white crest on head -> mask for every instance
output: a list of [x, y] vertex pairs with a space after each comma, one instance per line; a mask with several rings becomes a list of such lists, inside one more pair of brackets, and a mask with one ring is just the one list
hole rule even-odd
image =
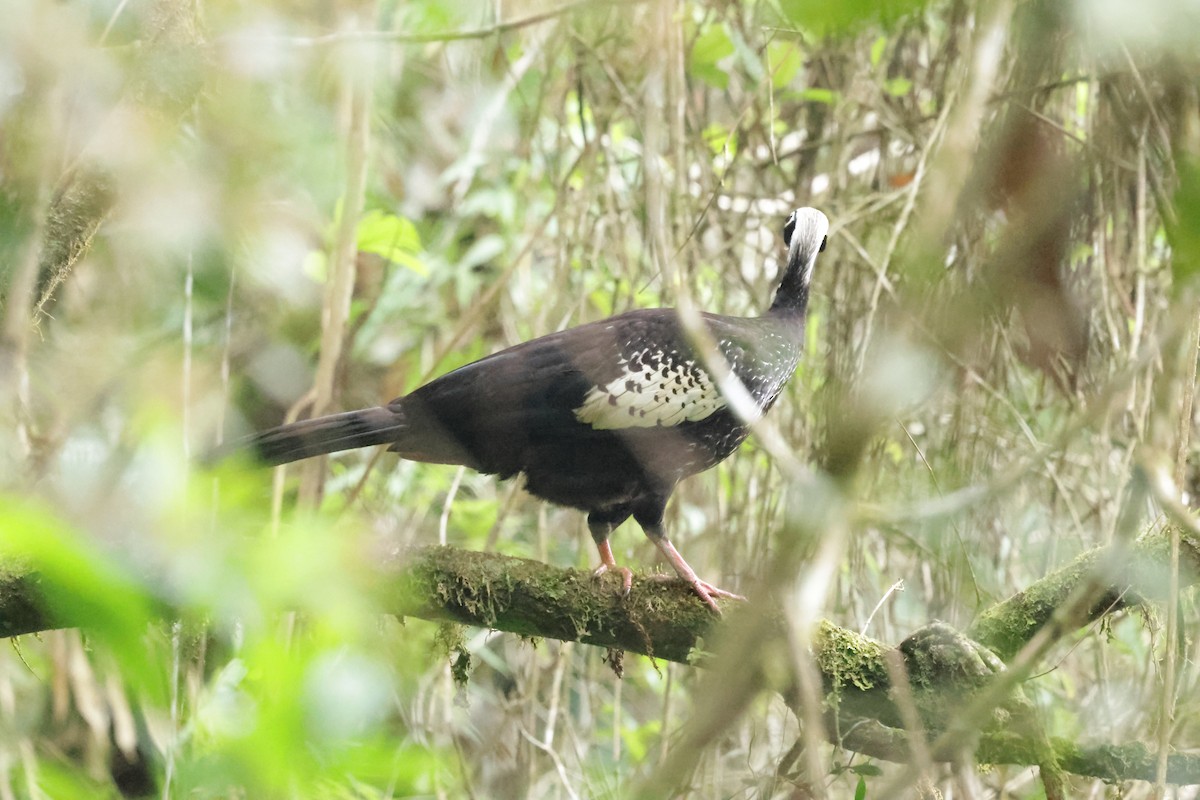
[[804, 266], [804, 283], [809, 282], [815, 264], [817, 254], [824, 248], [829, 229], [829, 220], [820, 210], [809, 207], [795, 209], [785, 225], [785, 236], [790, 228], [789, 254], [788, 259], [789, 263], [801, 262]]
[[706, 371], [692, 359], [673, 351], [666, 353], [647, 348], [621, 361], [622, 374], [605, 385], [592, 387], [574, 413], [577, 420], [598, 430], [663, 427], [704, 419], [725, 406], [726, 402]]

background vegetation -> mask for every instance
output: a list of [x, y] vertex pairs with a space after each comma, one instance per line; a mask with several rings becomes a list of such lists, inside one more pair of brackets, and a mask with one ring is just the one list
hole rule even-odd
[[[816, 205], [834, 222], [815, 280], [808, 355], [762, 433], [724, 466], [684, 484], [668, 513], [672, 536], [704, 578], [783, 608], [791, 656], [801, 661], [818, 618], [894, 644], [935, 618], [966, 628], [986, 609], [1089, 550], [1165, 529], [1160, 509], [1194, 499], [1200, 475], [1192, 434], [1200, 203], [1199, 8], [1189, 0], [1118, 2], [575, 2], [562, 5], [392, 0], [8, 0], [0, 21], [1, 523], [5, 574], [35, 569], [52, 612], [81, 626], [14, 638], [0, 655], [0, 798], [160, 794], [165, 797], [657, 797], [665, 780], [688, 796], [1193, 797], [1193, 789], [1067, 773], [1063, 786], [1028, 766], [980, 766], [975, 758], [874, 760], [813, 732], [820, 706], [807, 701], [808, 737], [780, 693], [761, 687], [744, 697], [693, 667], [590, 647], [389, 616], [375, 588], [378, 562], [435, 541], [586, 569], [596, 558], [580, 514], [534, 502], [515, 483], [358, 452], [277, 476], [231, 464], [211, 474], [195, 460], [223, 439], [294, 416], [378, 403], [502, 346], [630, 308], [676, 303], [686, 293], [705, 309], [754, 314], [767, 304], [781, 255], [780, 225], [794, 206]], [[1155, 581], [1170, 599], [1108, 616], [1047, 643], [1023, 689], [1045, 734], [1086, 746], [1144, 743], [1152, 756], [1197, 750], [1196, 601], [1171, 527]], [[654, 550], [630, 524], [613, 538], [618, 560], [650, 569]], [[19, 611], [1, 597], [0, 622]]]

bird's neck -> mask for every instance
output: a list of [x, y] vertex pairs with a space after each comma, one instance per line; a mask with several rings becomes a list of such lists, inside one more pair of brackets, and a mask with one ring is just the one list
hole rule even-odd
[[789, 270], [785, 275], [769, 309], [769, 313], [775, 316], [803, 319], [807, 307], [809, 296], [809, 287], [808, 282], [800, 270]]

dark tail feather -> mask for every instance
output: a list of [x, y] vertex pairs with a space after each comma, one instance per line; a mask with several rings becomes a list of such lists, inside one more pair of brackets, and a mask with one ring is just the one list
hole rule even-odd
[[265, 464], [274, 466], [320, 455], [375, 445], [393, 443], [402, 438], [409, 426], [402, 410], [377, 407], [306, 420], [277, 427], [251, 436], [236, 445], [236, 450], [249, 452]]

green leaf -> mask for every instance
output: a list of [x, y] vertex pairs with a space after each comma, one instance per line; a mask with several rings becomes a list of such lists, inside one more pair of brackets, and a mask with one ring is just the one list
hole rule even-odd
[[864, 778], [860, 776], [856, 786], [854, 798], [857, 800], [865, 800], [867, 793], [867, 786]]
[[718, 123], [713, 123], [704, 129], [702, 137], [708, 144], [714, 156], [725, 154], [732, 156], [736, 154], [738, 145], [737, 134], [735, 130], [730, 130]]
[[359, 251], [378, 255], [389, 261], [406, 267], [423, 276], [428, 275], [428, 268], [417, 256], [422, 248], [419, 235], [412, 221], [400, 216], [386, 213], [374, 208], [362, 217], [357, 227], [357, 247]]
[[1200, 274], [1200, 228], [1192, 222], [1200, 217], [1200, 165], [1193, 161], [1183, 161], [1179, 168], [1179, 184], [1174, 197], [1174, 207], [1179, 224], [1168, 226], [1166, 233], [1172, 249], [1171, 265], [1173, 282], [1172, 291], [1177, 295]]
[[839, 97], [838, 93], [831, 90], [819, 88], [807, 88], [800, 93], [800, 97], [805, 100], [822, 103], [829, 105], [834, 105]]
[[825, 0], [781, 0], [780, 8], [787, 19], [798, 27], [822, 35], [840, 35], [851, 34], [869, 25], [882, 24], [886, 30], [902, 19], [926, 6], [925, 0], [842, 0], [836, 3]]
[[772, 85], [777, 89], [783, 88], [792, 82], [800, 70], [803, 64], [802, 51], [796, 43], [776, 40], [769, 43], [766, 50]]
[[881, 776], [884, 772], [878, 765], [871, 763], [862, 763], [854, 766], [850, 768], [850, 772], [862, 776]]
[[639, 725], [626, 723], [620, 731], [621, 739], [624, 747], [628, 750], [631, 760], [635, 763], [639, 763], [645, 760], [652, 744], [656, 744], [661, 727], [661, 720], [649, 720]]
[[690, 56], [689, 70], [692, 75], [717, 88], [723, 89], [727, 87], [729, 80], [729, 74], [718, 66], [718, 62], [732, 55], [735, 49], [728, 33], [723, 25], [710, 25], [701, 32], [694, 42]]
[[42, 597], [52, 616], [84, 629], [97, 641], [104, 642], [121, 665], [123, 676], [158, 700], [164, 698], [160, 676], [143, 640], [149, 623], [160, 618], [155, 602], [139, 583], [103, 551], [47, 507], [15, 497], [0, 497], [0, 527], [5, 537], [5, 558], [36, 571]]
[[902, 77], [896, 77], [885, 82], [884, 87], [884, 91], [888, 94], [894, 97], [901, 97], [910, 93], [914, 85], [910, 79]]
[[873, 67], [877, 67], [881, 61], [887, 45], [887, 37], [881, 35], [874, 40], [870, 52], [870, 62]]

